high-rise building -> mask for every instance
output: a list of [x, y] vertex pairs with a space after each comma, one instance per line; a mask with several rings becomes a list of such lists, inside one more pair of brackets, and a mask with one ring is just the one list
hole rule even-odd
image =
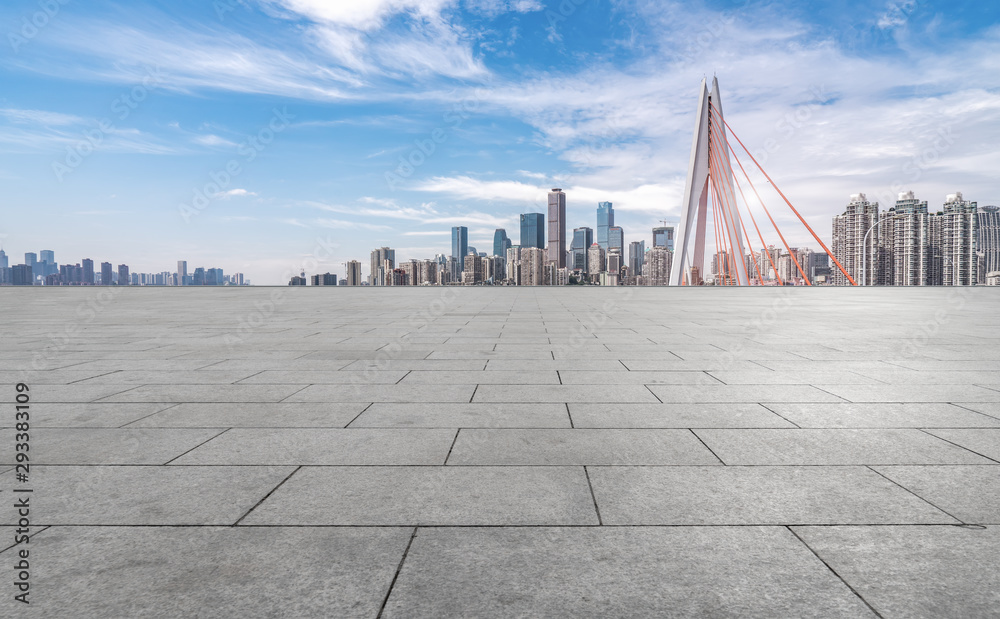
[[128, 266], [124, 264], [120, 264], [118, 267], [118, 281], [119, 285], [131, 285], [131, 279]]
[[84, 258], [82, 261], [82, 283], [86, 285], [93, 285], [95, 281], [94, 263], [92, 259]]
[[656, 227], [652, 229], [653, 237], [653, 247], [666, 247], [671, 253], [674, 249], [674, 242], [675, 228], [672, 226], [664, 226], [662, 227]]
[[606, 263], [606, 251], [596, 242], [588, 249], [588, 275], [590, 275], [592, 280], [602, 272], [605, 272], [607, 268]]
[[360, 286], [362, 281], [361, 270], [361, 263], [358, 261], [351, 261], [347, 263], [347, 286]]
[[101, 265], [101, 285], [105, 286], [109, 286], [113, 284], [114, 279], [112, 267], [112, 264], [108, 262], [102, 262]]
[[520, 215], [520, 245], [522, 249], [530, 247], [545, 249], [545, 215], [538, 213], [528, 213]]
[[11, 266], [11, 284], [17, 286], [31, 286], [34, 282], [34, 274], [31, 265], [26, 264]]
[[384, 286], [389, 285], [387, 281], [395, 267], [395, 251], [387, 247], [381, 247], [371, 252], [371, 258], [370, 265], [371, 269], [370, 274], [369, 284], [373, 286]]
[[977, 251], [979, 255], [978, 279], [980, 283], [986, 283], [985, 279], [988, 273], [1000, 272], [1000, 207], [994, 206], [979, 207], [977, 215], [978, 223]]
[[438, 278], [439, 264], [437, 261], [428, 259], [420, 262], [418, 266], [417, 285], [435, 285], [439, 283]]
[[523, 247], [520, 249], [521, 275], [520, 285], [529, 286], [540, 286], [545, 284], [545, 272], [546, 254], [544, 249], [536, 247]]
[[912, 191], [900, 193], [893, 209], [882, 214], [880, 226], [883, 230], [884, 237], [884, 243], [889, 246], [887, 253], [891, 254], [891, 265], [883, 265], [883, 269], [887, 271], [885, 283], [898, 286], [920, 286], [927, 285], [929, 279], [930, 257], [930, 234], [927, 202], [917, 200]]
[[608, 250], [607, 257], [607, 272], [608, 276], [606, 282], [601, 282], [612, 286], [620, 284], [620, 276], [623, 264], [623, 255], [621, 251], [618, 247], [612, 247]]
[[624, 257], [625, 247], [625, 242], [622, 228], [617, 226], [613, 226], [608, 229], [608, 242], [607, 251], [614, 249], [618, 249], [620, 254]]
[[188, 277], [187, 261], [177, 261], [177, 272], [178, 280], [177, 284], [182, 286], [187, 284], [186, 278]]
[[0, 268], [9, 268], [9, 259], [6, 253], [0, 248]]
[[[978, 284], [978, 265], [977, 246], [979, 221], [976, 202], [970, 202], [963, 199], [962, 193], [947, 195], [942, 214], [930, 216], [932, 224], [931, 241], [932, 247], [941, 249], [932, 254], [934, 277], [934, 281], [930, 283], [948, 286], [968, 286]], [[938, 270], [942, 274], [937, 277]]]
[[520, 246], [516, 245], [512, 245], [507, 251], [505, 269], [506, 280], [509, 285], [521, 285], [521, 277]]
[[464, 260], [464, 256], [468, 255], [468, 228], [463, 226], [452, 227], [452, 251], [451, 255], [458, 260]]
[[668, 285], [672, 264], [673, 252], [668, 250], [666, 246], [654, 246], [645, 254], [646, 256], [643, 274], [643, 278], [647, 285], [654, 286], [664, 286]]
[[311, 279], [311, 285], [316, 286], [337, 286], [337, 278], [336, 274], [327, 273], [321, 274], [313, 275]]
[[31, 267], [32, 271], [32, 276], [37, 278], [40, 275], [44, 275], [41, 268], [39, 267], [37, 255], [31, 252], [25, 253], [24, 264]]
[[590, 227], [574, 228], [570, 252], [570, 263], [568, 267], [574, 270], [578, 270], [584, 273], [588, 272], [587, 260], [588, 250], [594, 242], [593, 231]]
[[464, 257], [464, 265], [462, 277], [462, 283], [466, 285], [480, 284], [483, 280], [483, 266], [482, 259], [478, 256], [470, 254]]
[[305, 277], [297, 276], [291, 276], [288, 286], [307, 286], [307, 281]]
[[548, 238], [547, 261], [553, 263], [559, 268], [566, 268], [566, 194], [559, 188], [553, 188], [548, 195]]
[[638, 277], [643, 275], [643, 266], [645, 251], [645, 241], [637, 241], [629, 243], [629, 258], [628, 265], [631, 276]]
[[505, 228], [499, 228], [495, 230], [493, 246], [493, 254], [491, 255], [505, 257], [506, 255], [506, 251], [511, 245], [511, 241], [508, 237]]
[[612, 202], [599, 202], [597, 210], [597, 242], [606, 252], [609, 247], [608, 238], [609, 229], [615, 225], [614, 220], [614, 211]]

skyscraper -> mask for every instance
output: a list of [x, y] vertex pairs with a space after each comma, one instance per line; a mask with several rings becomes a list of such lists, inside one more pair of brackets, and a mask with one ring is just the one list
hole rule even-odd
[[395, 268], [395, 251], [387, 247], [381, 247], [371, 252], [370, 263], [370, 277], [369, 284], [373, 286], [383, 286], [390, 285], [387, 280], [392, 277], [392, 272]]
[[900, 193], [894, 208], [883, 214], [884, 222], [879, 226], [888, 228], [892, 233], [892, 285], [903, 286], [920, 286], [928, 284], [930, 247], [928, 212], [927, 202], [917, 200], [913, 191]]
[[675, 228], [672, 226], [664, 226], [662, 227], [656, 227], [652, 229], [653, 237], [653, 247], [666, 247], [668, 251], [674, 251], [674, 242]]
[[118, 267], [118, 284], [124, 286], [130, 285], [131, 283], [129, 268], [126, 264], [119, 264]]
[[940, 269], [941, 279], [932, 283], [948, 286], [962, 286], [975, 285], [978, 280], [977, 268], [978, 264], [977, 248], [978, 228], [979, 221], [976, 202], [970, 202], [963, 199], [962, 193], [958, 192], [947, 196], [942, 215], [932, 215], [931, 220], [940, 220], [940, 224], [934, 226], [939, 238], [932, 234], [932, 245], [939, 248], [941, 252], [934, 252], [935, 270]]
[[669, 251], [665, 246], [654, 246], [646, 255], [646, 259], [644, 267], [644, 279], [649, 286], [664, 286], [668, 285], [672, 264], [673, 252]]
[[588, 227], [574, 228], [570, 252], [570, 263], [568, 266], [570, 269], [579, 270], [584, 273], [588, 273], [587, 258], [587, 254], [588, 250], [594, 241], [593, 236], [593, 230]]
[[104, 286], [108, 286], [112, 285], [113, 281], [113, 277], [112, 264], [104, 261], [101, 265], [101, 284]]
[[[521, 280], [518, 285], [537, 286], [544, 285], [544, 270], [546, 253], [544, 249], [535, 247], [522, 247], [520, 251], [521, 275]], [[542, 214], [538, 214], [540, 219]]]
[[631, 277], [637, 277], [643, 275], [643, 264], [645, 252], [645, 244], [643, 240], [629, 243], [629, 260], [628, 264]]
[[45, 275], [39, 267], [36, 253], [27, 252], [29, 253], [25, 253], [24, 264], [31, 267], [32, 271], [32, 277], [36, 277], [40, 275]]
[[533, 247], [541, 249], [545, 249], [545, 215], [538, 213], [529, 213], [520, 215], [520, 246], [523, 248]]
[[559, 188], [553, 188], [548, 195], [548, 238], [547, 261], [556, 264], [557, 268], [564, 268], [566, 263], [566, 194]]
[[597, 213], [597, 242], [606, 252], [609, 247], [608, 242], [608, 237], [609, 229], [614, 226], [614, 210], [611, 202], [599, 202]]
[[9, 268], [9, 260], [7, 254], [0, 248], [0, 268]]
[[93, 285], [95, 281], [94, 263], [92, 259], [84, 258], [82, 261], [82, 283], [88, 285]]
[[347, 263], [347, 286], [357, 286], [361, 285], [361, 263], [358, 261], [351, 261]]
[[978, 275], [980, 283], [985, 283], [985, 278], [988, 273], [1000, 272], [1000, 207], [994, 206], [984, 206], [979, 209], [977, 214], [978, 220], [978, 227], [977, 250], [980, 255], [980, 267]]
[[464, 256], [468, 255], [468, 228], [463, 226], [452, 227], [452, 251], [451, 255], [460, 261], [464, 261]]
[[[877, 283], [878, 271], [879, 236], [873, 230], [866, 243], [864, 238], [879, 219], [879, 211], [878, 202], [870, 203], [864, 193], [852, 194], [844, 213], [833, 218], [832, 252], [850, 276], [860, 285], [873, 285]], [[833, 285], [848, 285], [849, 281], [840, 270], [836, 269], [833, 273]], [[770, 267], [770, 261], [760, 262], [761, 272], [766, 276]], [[865, 282], [861, 280], [863, 270]]]
[[588, 250], [588, 274], [592, 279], [600, 273], [606, 271], [606, 252], [596, 241]]
[[608, 242], [607, 250], [618, 249], [620, 254], [624, 257], [625, 244], [623, 230], [621, 227], [613, 226], [608, 229]]
[[186, 285], [186, 278], [188, 277], [187, 262], [185, 261], [177, 261], [177, 274], [178, 280], [177, 285], [181, 286]]
[[505, 257], [507, 248], [511, 247], [511, 241], [508, 237], [505, 228], [499, 228], [495, 230], [493, 247], [493, 251], [492, 255], [497, 256]]

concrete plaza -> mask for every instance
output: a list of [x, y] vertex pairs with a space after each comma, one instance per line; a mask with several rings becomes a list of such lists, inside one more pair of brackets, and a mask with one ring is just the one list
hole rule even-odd
[[[1000, 603], [1000, 289], [578, 288], [0, 288], [0, 372], [2, 384], [0, 614], [5, 617], [907, 617], [997, 617]], [[19, 381], [30, 386], [30, 477], [26, 484], [15, 479], [15, 385]], [[31, 488], [31, 542], [12, 547], [16, 526], [15, 488]], [[30, 607], [14, 601], [16, 552], [30, 549]]]

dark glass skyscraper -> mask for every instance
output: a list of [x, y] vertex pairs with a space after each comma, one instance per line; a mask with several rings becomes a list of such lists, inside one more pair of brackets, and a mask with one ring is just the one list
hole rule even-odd
[[566, 194], [559, 188], [553, 188], [548, 195], [548, 245], [546, 261], [555, 264], [558, 269], [566, 266]]
[[495, 230], [492, 255], [504, 257], [506, 256], [506, 251], [511, 245], [511, 241], [508, 237], [505, 229], [500, 228]]
[[112, 267], [111, 263], [103, 262], [101, 265], [101, 269], [102, 279], [101, 284], [104, 286], [108, 286], [112, 285], [113, 281]]
[[609, 249], [608, 239], [609, 229], [615, 225], [614, 220], [614, 210], [611, 202], [600, 202], [597, 211], [597, 243], [605, 250]]
[[621, 227], [613, 226], [608, 229], [608, 237], [607, 239], [608, 249], [617, 248], [624, 258], [625, 243], [624, 242], [623, 230]]
[[452, 227], [452, 255], [460, 262], [464, 261], [464, 257], [468, 252], [468, 228], [463, 226]]
[[572, 269], [578, 269], [588, 273], [587, 264], [587, 254], [588, 250], [593, 244], [593, 230], [587, 226], [574, 229], [570, 252], [570, 264], [567, 266]]
[[545, 249], [545, 215], [541, 213], [529, 213], [520, 215], [520, 248], [535, 247], [541, 249]]
[[82, 263], [82, 283], [91, 285], [95, 283], [94, 263], [92, 259], [83, 258]]

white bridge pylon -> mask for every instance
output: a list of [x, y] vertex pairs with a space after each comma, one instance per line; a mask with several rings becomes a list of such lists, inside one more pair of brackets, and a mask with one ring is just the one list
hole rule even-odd
[[700, 278], [705, 276], [705, 241], [708, 205], [711, 189], [715, 190], [717, 198], [716, 204], [722, 220], [717, 224], [719, 229], [724, 230], [725, 239], [722, 247], [715, 247], [716, 253], [731, 256], [727, 273], [732, 285], [749, 285], [741, 223], [738, 214], [727, 138], [717, 77], [713, 79], [711, 93], [707, 89], [707, 79], [702, 80], [690, 161], [670, 278], [670, 285], [690, 285], [699, 283], [690, 281], [691, 268], [696, 267]]

